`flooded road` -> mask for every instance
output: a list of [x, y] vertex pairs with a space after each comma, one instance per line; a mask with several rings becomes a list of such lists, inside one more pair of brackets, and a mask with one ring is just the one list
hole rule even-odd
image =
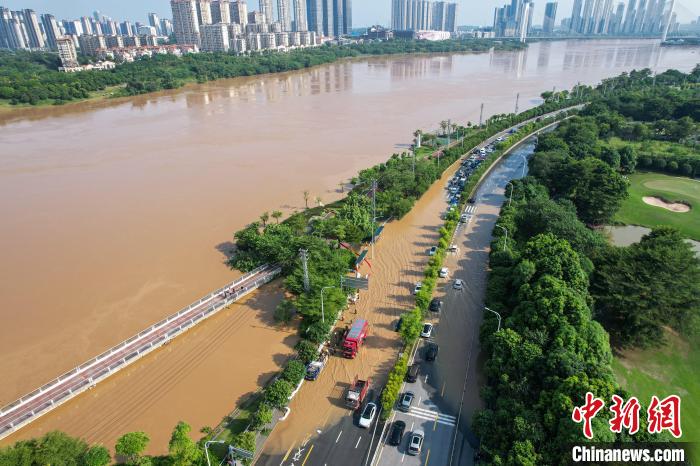
[[[341, 196], [338, 183], [406, 146], [414, 129], [434, 130], [440, 120], [477, 121], [482, 101], [487, 115], [512, 111], [519, 92], [521, 111], [536, 104], [542, 91], [594, 82], [625, 70], [644, 67], [692, 69], [700, 56], [694, 48], [659, 48], [655, 41], [607, 41], [535, 43], [527, 51], [470, 55], [375, 58], [343, 62], [294, 73], [222, 81], [139, 98], [0, 113], [0, 295], [4, 300], [0, 312], [0, 405], [4, 405], [237, 276], [223, 265], [233, 233], [264, 211], [302, 209], [304, 189], [326, 202]], [[282, 292], [265, 290], [222, 313], [184, 337], [9, 438], [2, 444], [57, 428], [111, 446], [119, 433], [143, 429], [152, 436], [151, 453], [164, 453], [172, 427], [179, 419], [191, 423], [194, 431], [217, 423], [240, 399], [266, 381], [286, 359], [296, 339], [293, 329], [277, 329], [270, 316]], [[386, 272], [399, 278], [406, 270], [407, 249], [399, 250]], [[409, 245], [426, 239], [396, 235]]]

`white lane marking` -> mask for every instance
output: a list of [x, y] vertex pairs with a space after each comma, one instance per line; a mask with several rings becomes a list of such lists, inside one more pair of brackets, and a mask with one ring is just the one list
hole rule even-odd
[[337, 444], [342, 434], [342, 430], [341, 430], [337, 437], [336, 441], [334, 442]]
[[359, 437], [355, 446], [355, 448], [356, 450], [361, 440], [361, 437]]
[[429, 375], [427, 373], [425, 377], [425, 381], [426, 385], [428, 383], [428, 379]]
[[430, 410], [418, 407], [411, 407], [410, 412], [415, 411], [420, 414], [423, 414], [437, 416], [447, 419], [456, 420], [456, 417], [452, 415], [446, 414], [444, 414], [438, 411]]
[[402, 456], [401, 462], [403, 463], [406, 455], [407, 454], [403, 453]]
[[412, 417], [437, 423], [452, 427], [456, 426], [454, 420], [444, 419], [438, 416], [432, 415], [427, 415], [423, 413], [411, 412], [407, 413], [404, 413]]

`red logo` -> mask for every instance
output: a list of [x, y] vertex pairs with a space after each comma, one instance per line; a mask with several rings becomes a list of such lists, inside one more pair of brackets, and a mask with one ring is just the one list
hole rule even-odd
[[632, 397], [625, 404], [623, 399], [617, 395], [612, 396], [613, 403], [609, 410], [613, 412], [613, 418], [609, 421], [610, 429], [613, 433], [621, 433], [623, 427], [626, 428], [631, 436], [639, 431], [639, 412], [641, 407], [636, 397]]
[[648, 433], [660, 433], [666, 429], [676, 438], [681, 438], [682, 432], [680, 422], [680, 408], [681, 400], [679, 396], [675, 395], [671, 395], [660, 401], [657, 396], [652, 396], [650, 405], [647, 411], [648, 419]]
[[600, 399], [595, 397], [591, 392], [586, 392], [586, 401], [583, 407], [575, 407], [572, 413], [572, 418], [574, 422], [579, 423], [584, 422], [583, 430], [584, 436], [589, 439], [593, 438], [591, 423], [592, 420], [599, 411], [603, 408], [605, 403]]

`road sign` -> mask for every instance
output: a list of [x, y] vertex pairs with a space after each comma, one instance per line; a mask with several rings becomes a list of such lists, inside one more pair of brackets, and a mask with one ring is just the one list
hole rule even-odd
[[342, 284], [344, 287], [351, 288], [359, 289], [368, 290], [368, 285], [369, 279], [361, 277], [358, 278], [354, 277], [342, 277]]
[[244, 459], [253, 459], [254, 456], [252, 452], [242, 449], [229, 445], [229, 454], [232, 456], [236, 456], [240, 457]]

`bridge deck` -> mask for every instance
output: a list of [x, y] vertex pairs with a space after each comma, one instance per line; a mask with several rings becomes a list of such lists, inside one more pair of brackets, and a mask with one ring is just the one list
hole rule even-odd
[[7, 436], [51, 410], [57, 407], [149, 353], [228, 305], [270, 281], [282, 271], [278, 266], [264, 265], [202, 298], [198, 301], [155, 324], [88, 361], [62, 375], [32, 392], [0, 409], [0, 439]]

